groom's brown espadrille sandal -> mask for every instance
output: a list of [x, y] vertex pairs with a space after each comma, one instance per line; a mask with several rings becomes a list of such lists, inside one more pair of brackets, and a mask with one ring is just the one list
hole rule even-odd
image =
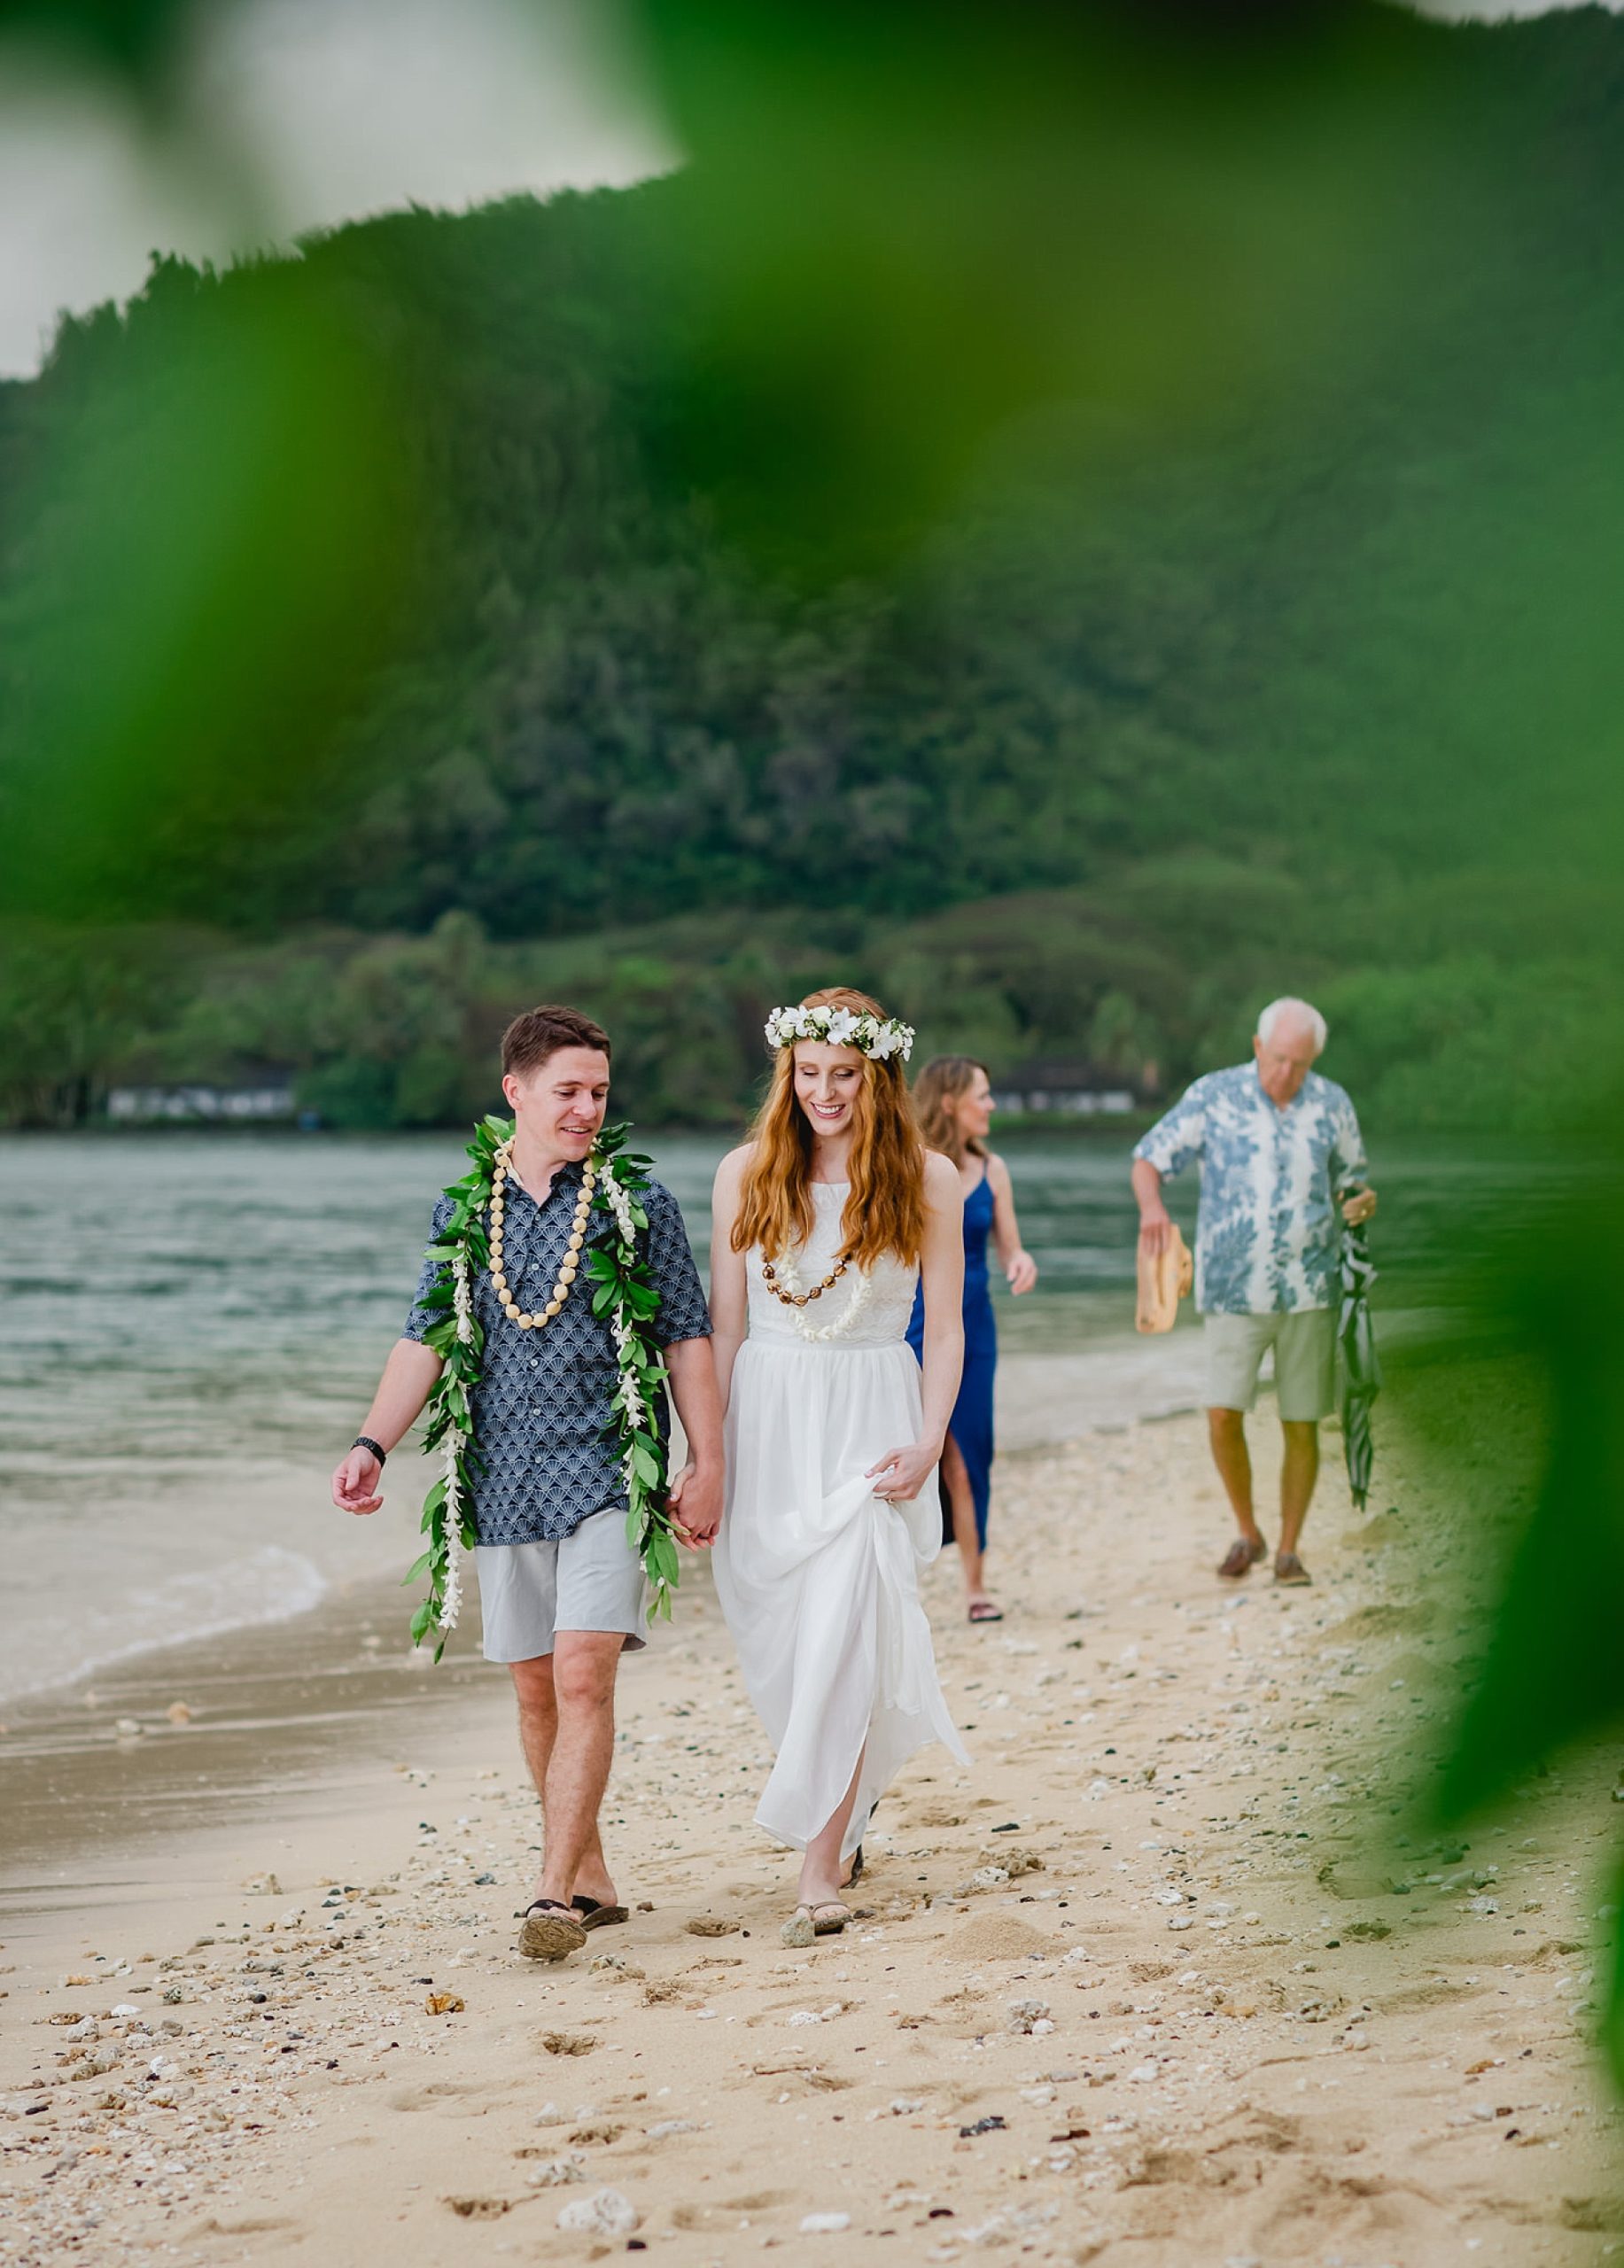
[[587, 1930], [580, 1917], [566, 1906], [553, 1900], [536, 1900], [525, 1912], [517, 1947], [522, 1955], [532, 1960], [557, 1961], [582, 1948], [587, 1941]]
[[1274, 1577], [1277, 1585], [1287, 1587], [1302, 1587], [1312, 1584], [1312, 1577], [1295, 1551], [1281, 1551], [1276, 1554]]

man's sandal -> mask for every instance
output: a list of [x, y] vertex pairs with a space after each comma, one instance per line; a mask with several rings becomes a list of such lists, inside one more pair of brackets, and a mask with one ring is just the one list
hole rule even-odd
[[1274, 1579], [1277, 1585], [1286, 1587], [1302, 1587], [1310, 1585], [1313, 1579], [1295, 1551], [1279, 1551], [1275, 1557]]
[[1237, 1580], [1247, 1576], [1252, 1567], [1266, 1557], [1266, 1546], [1261, 1539], [1255, 1542], [1238, 1537], [1216, 1571], [1221, 1578]]
[[629, 1919], [628, 1909], [621, 1905], [603, 1903], [583, 1894], [578, 1894], [571, 1899], [571, 1904], [583, 1929], [588, 1930], [606, 1926], [626, 1923]]
[[517, 1946], [522, 1955], [532, 1960], [557, 1961], [582, 1948], [587, 1941], [587, 1925], [571, 1907], [555, 1900], [538, 1899], [526, 1910]]

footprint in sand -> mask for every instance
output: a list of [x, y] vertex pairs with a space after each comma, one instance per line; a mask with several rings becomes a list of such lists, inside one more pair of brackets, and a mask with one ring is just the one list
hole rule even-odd
[[509, 2089], [507, 2082], [438, 2080], [399, 2089], [386, 2099], [392, 2110], [412, 2112], [451, 2106], [471, 2098], [507, 2093]]
[[293, 2230], [301, 2225], [293, 2219], [265, 2217], [234, 2219], [210, 2218], [199, 2224], [192, 2233], [194, 2240], [213, 2235], [234, 2237], [263, 2234]]

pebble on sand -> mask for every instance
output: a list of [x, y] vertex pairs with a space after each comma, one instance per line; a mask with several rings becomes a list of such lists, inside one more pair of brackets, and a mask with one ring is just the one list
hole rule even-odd
[[804, 2217], [799, 2225], [799, 2233], [812, 2234], [832, 2234], [844, 2232], [851, 2226], [851, 2215], [841, 2212], [813, 2212]]
[[556, 2226], [562, 2231], [606, 2236], [629, 2235], [640, 2225], [641, 2217], [630, 2200], [612, 2187], [602, 2187], [587, 2198], [577, 2200], [563, 2207], [556, 2217]]
[[570, 2155], [546, 2161], [527, 2171], [524, 2177], [527, 2185], [535, 2187], [563, 2186], [582, 2182], [587, 2179], [583, 2163], [579, 2155]]

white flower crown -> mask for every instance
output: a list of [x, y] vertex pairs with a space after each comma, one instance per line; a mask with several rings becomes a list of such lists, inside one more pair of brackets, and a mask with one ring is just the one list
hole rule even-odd
[[797, 1041], [820, 1041], [854, 1047], [872, 1060], [883, 1060], [896, 1055], [905, 1062], [911, 1055], [915, 1036], [914, 1029], [896, 1019], [883, 1019], [847, 1008], [822, 1005], [810, 1007], [792, 1006], [775, 1008], [765, 1023], [765, 1036], [769, 1047], [775, 1050], [792, 1045]]

